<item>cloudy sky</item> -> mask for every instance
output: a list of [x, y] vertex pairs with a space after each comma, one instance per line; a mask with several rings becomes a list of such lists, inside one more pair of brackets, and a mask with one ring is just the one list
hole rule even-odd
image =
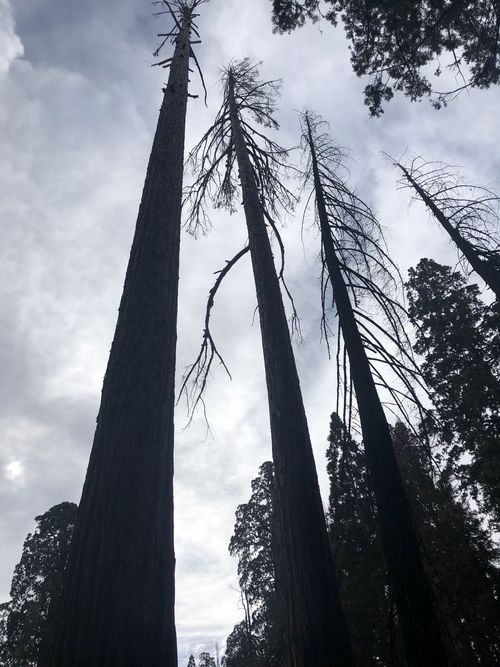
[[[78, 502], [91, 446], [102, 381], [114, 327], [148, 157], [166, 73], [150, 66], [158, 32], [166, 32], [167, 17], [153, 17], [151, 3], [145, 0], [69, 0], [0, 0], [0, 201], [2, 233], [0, 275], [0, 601], [7, 600], [13, 568], [35, 517], [63, 499]], [[218, 69], [232, 58], [249, 56], [261, 61], [265, 78], [283, 78], [280, 142], [290, 147], [297, 142], [297, 111], [307, 106], [330, 121], [332, 134], [352, 151], [351, 172], [361, 195], [373, 204], [387, 230], [387, 240], [404, 273], [424, 255], [453, 264], [457, 258], [444, 235], [429, 219], [423, 207], [395, 188], [395, 173], [379, 154], [382, 149], [398, 156], [406, 150], [459, 165], [478, 182], [500, 191], [500, 90], [476, 91], [461, 97], [447, 109], [436, 113], [427, 103], [412, 104], [400, 97], [389, 104], [382, 119], [371, 120], [362, 102], [362, 83], [353, 76], [342, 31], [325, 24], [311, 25], [289, 36], [272, 35], [269, 0], [210, 0], [198, 22], [204, 43], [197, 48], [209, 91], [207, 110], [199, 99], [189, 103], [187, 148], [192, 146], [207, 127], [219, 104]], [[176, 482], [177, 613], [180, 665], [186, 665], [188, 654], [220, 645], [242, 614], [238, 604], [236, 565], [227, 552], [236, 506], [249, 498], [250, 481], [270, 452], [267, 409], [258, 325], [252, 321], [255, 304], [248, 256], [234, 270], [217, 297], [212, 330], [234, 378], [231, 383], [219, 367], [214, 370], [206, 400], [213, 436], [208, 436], [200, 414], [188, 430], [183, 405], [177, 412]], [[317, 236], [307, 230], [301, 240], [300, 215], [289, 221], [283, 235], [288, 247], [288, 280], [301, 315], [304, 341], [294, 344], [320, 479], [326, 499], [324, 464], [325, 440], [335, 395], [334, 369], [319, 338]], [[201, 336], [204, 302], [215, 271], [241, 248], [247, 236], [241, 215], [217, 214], [212, 233], [198, 240], [182, 235], [178, 365], [179, 374], [196, 355]], [[199, 82], [193, 78], [193, 92], [199, 92]]]

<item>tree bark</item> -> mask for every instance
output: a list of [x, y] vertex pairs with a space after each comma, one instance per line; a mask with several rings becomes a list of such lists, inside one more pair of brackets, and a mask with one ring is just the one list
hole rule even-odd
[[473, 269], [493, 292], [496, 298], [496, 301], [500, 301], [500, 272], [489, 262], [480, 257], [472, 244], [460, 234], [460, 232], [452, 225], [447, 217], [434, 202], [432, 198], [412, 177], [406, 168], [401, 165], [399, 165], [406, 178], [445, 230], [469, 263]]
[[283, 555], [287, 608], [289, 667], [351, 667], [353, 663], [352, 651], [340, 602], [329, 545], [322, 503], [308, 429], [287, 321], [255, 177], [241, 128], [234, 97], [233, 79], [229, 74], [229, 99], [233, 139], [239, 170], [259, 312], [269, 405], [273, 454]]
[[56, 637], [47, 663], [53, 667], [116, 667], [121, 666], [178, 667], [174, 613], [173, 467], [176, 327], [185, 121], [188, 93], [188, 74], [190, 51], [191, 10], [186, 7], [174, 52], [147, 171], [116, 329], [104, 382], [94, 441], [79, 509], [61, 612], [58, 616]]
[[379, 398], [332, 239], [312, 135], [308, 122], [309, 139], [317, 204], [323, 248], [343, 337], [349, 359], [350, 370], [357, 401], [368, 467], [377, 505], [383, 547], [393, 588], [409, 667], [438, 667], [447, 665], [447, 659], [434, 608], [432, 593], [423, 565], [416, 531], [396, 459], [389, 427]]

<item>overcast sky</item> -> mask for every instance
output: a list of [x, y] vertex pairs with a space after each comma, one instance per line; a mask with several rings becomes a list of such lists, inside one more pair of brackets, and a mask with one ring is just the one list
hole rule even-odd
[[[64, 499], [78, 502], [90, 451], [105, 367], [112, 337], [146, 167], [166, 73], [150, 67], [157, 34], [169, 26], [166, 16], [154, 18], [147, 0], [67, 0], [0, 0], [0, 219], [2, 224], [0, 279], [0, 601], [8, 600], [11, 575], [27, 532], [34, 528], [34, 517]], [[456, 253], [419, 203], [410, 204], [408, 193], [396, 190], [394, 172], [380, 154], [381, 149], [399, 157], [405, 150], [459, 165], [478, 182], [500, 191], [500, 90], [474, 91], [461, 97], [448, 108], [436, 113], [427, 103], [413, 104], [399, 96], [391, 102], [381, 120], [370, 119], [362, 100], [363, 83], [353, 75], [342, 31], [327, 24], [311, 25], [289, 36], [272, 35], [269, 0], [211, 0], [198, 20], [203, 40], [197, 51], [208, 86], [208, 110], [199, 99], [189, 103], [187, 149], [193, 145], [207, 127], [219, 104], [218, 68], [233, 58], [249, 56], [261, 61], [265, 78], [283, 78], [280, 142], [290, 147], [297, 142], [297, 111], [306, 106], [330, 120], [332, 134], [352, 151], [351, 172], [361, 195], [373, 204], [387, 230], [387, 242], [404, 273], [423, 256], [455, 264]], [[207, 437], [201, 414], [187, 431], [184, 406], [177, 411], [176, 488], [177, 621], [180, 665], [185, 666], [189, 654], [220, 645], [242, 615], [238, 602], [236, 564], [227, 551], [237, 505], [249, 499], [250, 483], [262, 462], [270, 458], [268, 414], [258, 325], [253, 322], [255, 299], [248, 255], [233, 271], [217, 297], [212, 330], [232, 374], [232, 383], [219, 367], [214, 369], [206, 400], [213, 437]], [[286, 226], [288, 279], [302, 319], [304, 339], [295, 349], [323, 495], [326, 500], [325, 467], [326, 434], [335, 396], [334, 368], [320, 342], [317, 243], [315, 232], [306, 232], [301, 242], [300, 214]], [[212, 233], [198, 240], [182, 235], [178, 360], [179, 375], [195, 356], [201, 337], [205, 298], [217, 270], [243, 246], [246, 236], [242, 215], [216, 214]], [[193, 78], [192, 92], [200, 92], [198, 79]]]

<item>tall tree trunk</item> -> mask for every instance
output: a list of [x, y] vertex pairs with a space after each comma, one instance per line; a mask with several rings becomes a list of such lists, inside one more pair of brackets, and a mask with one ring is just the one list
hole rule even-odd
[[357, 325], [332, 238], [311, 130], [307, 120], [317, 206], [320, 222], [321, 238], [345, 346], [348, 354], [351, 374], [356, 396], [368, 466], [377, 504], [383, 547], [394, 592], [409, 665], [413, 667], [438, 667], [447, 665], [447, 659], [434, 608], [431, 589], [423, 565], [411, 511], [404, 488], [396, 459], [389, 427], [376, 388], [369, 363]]
[[490, 262], [481, 258], [472, 244], [460, 234], [460, 233], [452, 224], [447, 217], [435, 203], [432, 198], [418, 183], [411, 175], [405, 167], [398, 165], [411, 185], [445, 230], [474, 270], [494, 293], [497, 301], [500, 301], [500, 271]]
[[173, 469], [176, 328], [184, 141], [190, 49], [191, 9], [185, 6], [150, 157], [113, 343], [105, 377], [93, 446], [78, 515], [63, 602], [58, 618], [56, 638], [48, 662], [52, 667], [116, 667], [121, 666], [178, 667], [174, 613]]
[[301, 392], [282, 298], [254, 173], [242, 132], [234, 97], [234, 78], [229, 74], [229, 100], [233, 140], [238, 164], [259, 311], [269, 405], [274, 465], [284, 558], [287, 610], [289, 663], [291, 667], [341, 667], [353, 665], [352, 651], [342, 610], [329, 546], [323, 509]]

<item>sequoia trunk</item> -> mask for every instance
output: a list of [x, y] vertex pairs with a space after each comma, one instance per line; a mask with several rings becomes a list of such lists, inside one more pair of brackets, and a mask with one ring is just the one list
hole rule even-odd
[[173, 473], [175, 353], [184, 139], [190, 50], [191, 10], [184, 6], [182, 23], [177, 40], [151, 153], [113, 342], [104, 382], [94, 442], [78, 514], [66, 585], [57, 624], [56, 638], [48, 662], [52, 667], [114, 667], [118, 665], [178, 666], [174, 614]]
[[423, 567], [417, 535], [396, 459], [389, 427], [377, 391], [355, 318], [332, 239], [311, 131], [309, 127], [309, 136], [316, 198], [321, 230], [321, 239], [345, 346], [348, 354], [350, 371], [356, 396], [370, 477], [376, 499], [382, 540], [390, 578], [394, 589], [398, 613], [409, 667], [440, 667], [448, 664], [434, 608], [431, 589]]
[[290, 667], [341, 667], [353, 665], [352, 653], [338, 592], [329, 546], [323, 509], [307, 424], [288, 326], [254, 172], [242, 132], [234, 97], [233, 82], [230, 73], [229, 88], [229, 100], [233, 140], [238, 163], [259, 312], [268, 395], [277, 496], [277, 509], [280, 523], [287, 607], [287, 638]]

